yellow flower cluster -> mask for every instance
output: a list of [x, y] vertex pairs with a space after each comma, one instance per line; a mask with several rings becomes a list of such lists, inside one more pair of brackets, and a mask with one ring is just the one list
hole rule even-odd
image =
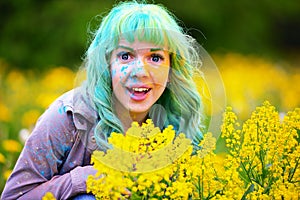
[[225, 139], [229, 154], [215, 154], [216, 140], [211, 133], [207, 133], [199, 145], [200, 149], [194, 152], [190, 142], [183, 133], [175, 137], [175, 132], [170, 125], [161, 132], [150, 120], [140, 126], [135, 122], [126, 134], [113, 133], [108, 141], [113, 147], [106, 152], [95, 151], [91, 158], [98, 173], [94, 176], [89, 176], [87, 182], [87, 192], [91, 192], [99, 199], [271, 199], [300, 199], [300, 174], [299, 170], [300, 150], [298, 139], [300, 128], [300, 108], [290, 112], [281, 120], [274, 107], [269, 102], [265, 102], [261, 107], [257, 107], [248, 120], [241, 126], [237, 121], [237, 117], [230, 107], [226, 110], [222, 127], [222, 137]]
[[18, 141], [14, 140], [6, 140], [2, 141], [2, 146], [5, 151], [10, 152], [20, 152], [22, 147], [21, 145]]
[[[175, 137], [175, 132], [170, 125], [161, 132], [160, 129], [154, 126], [151, 120], [146, 120], [148, 121], [140, 126], [135, 122], [125, 135], [118, 133], [113, 133], [108, 141], [113, 147], [105, 153], [97, 151], [92, 155], [92, 162], [98, 173], [94, 176], [89, 176], [87, 182], [87, 192], [91, 192], [99, 199], [183, 199], [194, 198], [192, 199], [218, 198], [221, 194], [225, 197], [227, 195], [231, 196], [241, 197], [240, 187], [235, 187], [241, 183], [233, 179], [233, 183], [229, 184], [226, 175], [236, 176], [232, 167], [228, 167], [229, 172], [225, 173], [225, 168], [223, 167], [226, 162], [222, 156], [216, 155], [212, 152], [215, 148], [216, 140], [211, 133], [206, 134], [203, 141], [199, 144], [202, 148], [193, 155], [193, 148], [190, 141], [182, 133]], [[225, 184], [230, 186], [225, 189]]]
[[92, 160], [94, 167], [99, 170], [95, 177], [91, 176], [88, 178], [87, 185], [88, 192], [92, 191], [98, 199], [106, 199], [129, 198], [128, 193], [133, 198], [137, 196], [148, 198], [154, 198], [159, 196], [163, 196], [171, 198], [183, 197], [189, 194], [184, 189], [189, 190], [189, 185], [179, 184], [182, 182], [173, 180], [177, 180], [184, 179], [184, 175], [178, 172], [173, 173], [178, 170], [178, 162], [182, 162], [188, 158], [192, 151], [190, 144], [190, 140], [186, 139], [182, 133], [175, 139], [175, 132], [170, 125], [161, 132], [159, 128], [155, 127], [150, 119], [140, 127], [137, 123], [133, 123], [131, 128], [127, 131], [126, 135], [115, 133], [112, 134], [108, 142], [114, 147], [105, 153], [97, 151], [93, 153]]
[[238, 164], [237, 167], [248, 191], [250, 199], [263, 199], [271, 197], [274, 199], [299, 199], [300, 195], [300, 167], [299, 169], [300, 155], [299, 137], [300, 127], [300, 109], [296, 108], [294, 111], [290, 112], [281, 120], [273, 105], [266, 101], [261, 107], [257, 107], [248, 120], [243, 125], [239, 130], [240, 125], [236, 122], [237, 118], [235, 114], [229, 108], [225, 114], [222, 130], [222, 135], [225, 139], [227, 147], [229, 147], [229, 152], [234, 162]]

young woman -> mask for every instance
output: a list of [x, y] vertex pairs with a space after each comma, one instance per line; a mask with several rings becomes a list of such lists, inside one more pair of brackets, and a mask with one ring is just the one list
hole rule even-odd
[[154, 121], [155, 125], [164, 128], [171, 123], [177, 132], [183, 132], [197, 145], [202, 138], [201, 113], [201, 100], [192, 77], [196, 74], [201, 63], [197, 50], [197, 45], [194, 39], [188, 35], [184, 31], [178, 24], [174, 16], [161, 6], [134, 2], [119, 3], [103, 19], [87, 51], [84, 64], [87, 72], [87, 80], [79, 87], [63, 95], [54, 102], [39, 119], [29, 139], [28, 139], [2, 194], [2, 199], [41, 199], [48, 192], [52, 192], [57, 199], [68, 199], [87, 192], [85, 182], [88, 175], [96, 173], [90, 163], [90, 158], [93, 151], [97, 149], [104, 150], [111, 148], [106, 141], [112, 131], [125, 133], [133, 121], [141, 123], [150, 118]]

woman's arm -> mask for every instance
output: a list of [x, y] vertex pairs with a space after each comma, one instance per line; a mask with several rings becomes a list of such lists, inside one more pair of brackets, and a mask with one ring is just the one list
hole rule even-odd
[[[23, 149], [12, 173], [7, 182], [2, 194], [1, 199], [40, 199], [44, 196], [46, 192], [52, 192], [57, 199], [66, 199], [77, 194], [85, 192], [86, 188], [85, 182], [86, 178], [89, 174], [94, 174], [95, 170], [90, 166], [79, 167], [80, 161], [74, 164], [73, 168], [68, 171], [60, 170], [63, 164], [72, 149], [76, 139], [75, 128], [72, 118], [72, 113], [66, 113], [62, 101], [56, 101], [41, 117], [31, 135], [27, 141]], [[75, 157], [73, 161], [77, 161]], [[84, 148], [83, 150], [82, 154], [84, 154]]]
[[[30, 185], [34, 181], [30, 180], [24, 181], [23, 186], [19, 187], [12, 183], [13, 185], [7, 184], [7, 188], [12, 187], [14, 188], [9, 189], [5, 194], [5, 190], [3, 193], [2, 200], [11, 199], [17, 199], [21, 200], [36, 199], [42, 199], [46, 192], [50, 192], [58, 199], [64, 200], [81, 193], [86, 193], [86, 188], [85, 181], [88, 175], [95, 173], [95, 169], [91, 166], [86, 166], [82, 167], [78, 166], [70, 172], [63, 175], [59, 175], [52, 177], [52, 179], [39, 184]], [[26, 184], [30, 184], [27, 187]]]

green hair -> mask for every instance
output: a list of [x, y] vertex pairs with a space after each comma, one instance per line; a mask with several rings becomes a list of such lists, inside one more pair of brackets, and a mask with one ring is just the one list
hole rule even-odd
[[100, 119], [95, 129], [95, 137], [98, 145], [108, 148], [107, 139], [112, 131], [119, 132], [124, 132], [123, 128], [120, 121], [113, 111], [112, 104], [112, 86], [109, 62], [111, 53], [117, 46], [121, 36], [131, 43], [137, 38], [140, 41], [144, 41], [153, 43], [157, 45], [167, 46], [170, 53], [171, 66], [170, 77], [170, 82], [164, 92], [150, 112], [148, 117], [160, 119], [164, 128], [171, 123], [178, 132], [184, 132], [188, 138], [192, 139], [193, 144], [197, 145], [203, 136], [201, 123], [202, 117], [202, 102], [193, 79], [194, 74], [199, 72], [199, 68], [201, 64], [196, 41], [191, 37], [183, 32], [183, 28], [179, 26], [175, 17], [166, 9], [160, 5], [133, 2], [124, 2], [117, 5], [103, 18], [99, 28], [94, 34], [93, 40], [86, 53], [87, 83], [86, 82], [87, 91], [99, 115]]

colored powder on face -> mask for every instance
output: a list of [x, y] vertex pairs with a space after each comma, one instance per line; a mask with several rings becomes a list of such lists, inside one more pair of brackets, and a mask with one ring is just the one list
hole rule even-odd
[[116, 70], [115, 68], [112, 72], [112, 76], [113, 78], [116, 74]]
[[124, 66], [121, 68], [121, 72], [122, 72], [128, 68], [128, 66]]

